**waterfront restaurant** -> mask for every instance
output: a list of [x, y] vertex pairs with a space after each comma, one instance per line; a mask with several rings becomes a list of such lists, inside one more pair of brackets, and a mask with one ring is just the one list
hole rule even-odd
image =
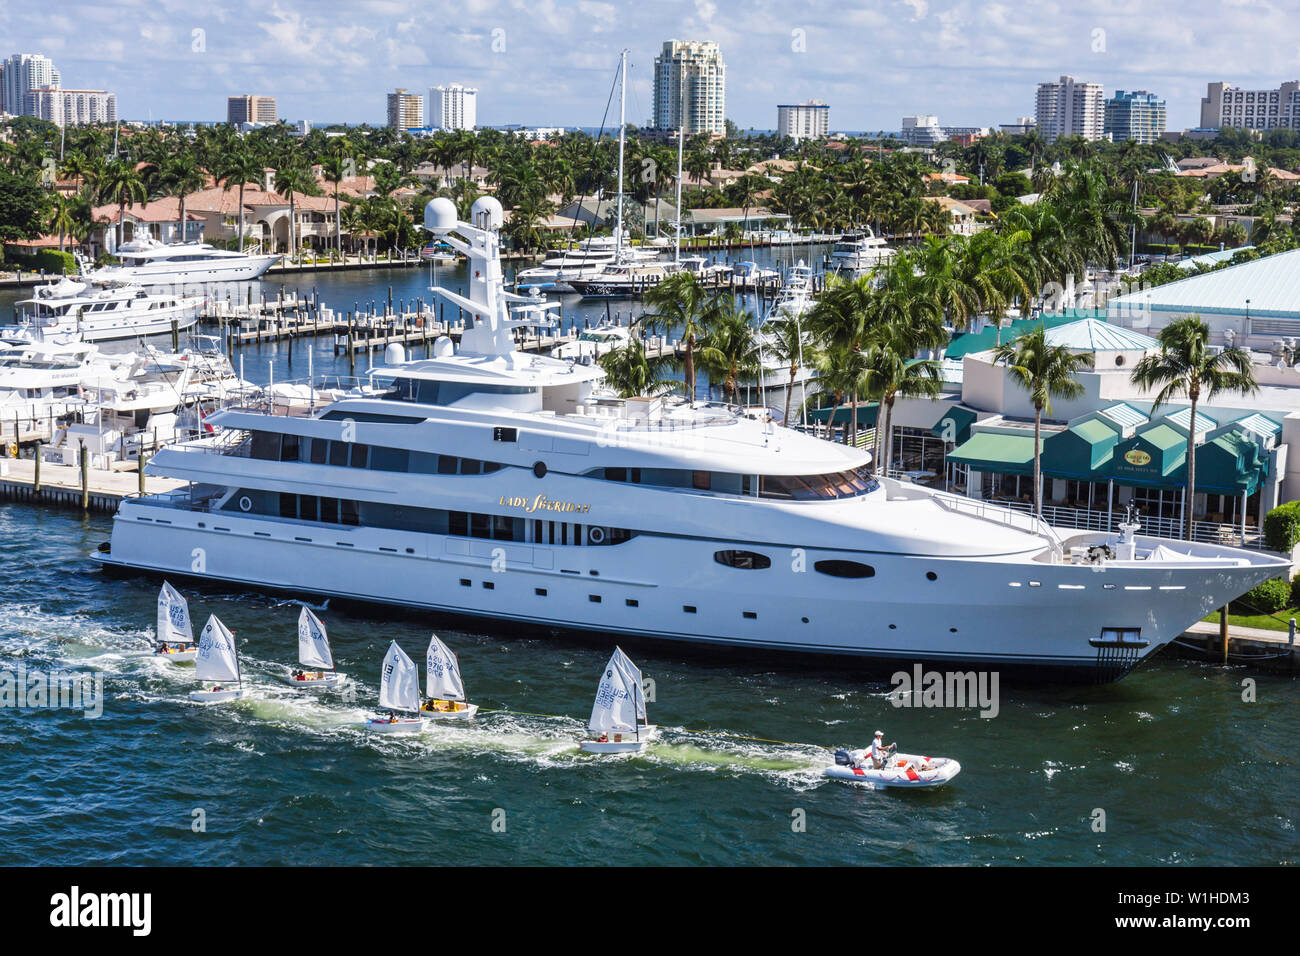
[[[1300, 462], [1292, 464], [1287, 446], [1300, 438], [1300, 372], [1290, 368], [1291, 387], [1263, 384], [1257, 396], [1219, 395], [1212, 404], [1200, 403], [1194, 424], [1185, 401], [1154, 407], [1152, 399], [1128, 379], [1134, 364], [1159, 346], [1154, 339], [1094, 318], [1067, 320], [1054, 315], [1046, 319], [1049, 343], [1092, 353], [1095, 367], [1076, 376], [1085, 389], [1080, 399], [1055, 400], [1040, 429], [1044, 517], [1056, 526], [1114, 530], [1132, 504], [1148, 532], [1181, 538], [1185, 521], [1188, 433], [1195, 432], [1196, 496], [1192, 504], [1196, 539], [1259, 545], [1261, 516], [1277, 504], [1300, 497]], [[1034, 438], [1033, 408], [1028, 395], [994, 359], [991, 340], [979, 339], [961, 359], [964, 374], [937, 399], [900, 399], [894, 408], [894, 459], [891, 470], [963, 494], [1029, 511], [1033, 498]], [[1257, 354], [1256, 377], [1269, 384], [1281, 371]]]

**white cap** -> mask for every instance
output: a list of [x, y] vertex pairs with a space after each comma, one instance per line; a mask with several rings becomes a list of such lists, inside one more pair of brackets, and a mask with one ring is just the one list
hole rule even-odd
[[883, 732], [881, 731], [876, 731], [874, 735], [876, 737], [881, 737], [883, 736]]

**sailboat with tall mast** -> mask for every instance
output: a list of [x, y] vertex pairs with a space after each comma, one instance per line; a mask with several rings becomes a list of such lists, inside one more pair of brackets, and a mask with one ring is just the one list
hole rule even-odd
[[426, 729], [428, 721], [418, 715], [420, 707], [418, 669], [415, 663], [400, 647], [396, 642], [392, 641], [384, 659], [381, 675], [379, 698], [379, 709], [384, 712], [367, 722], [366, 727], [373, 732], [386, 734], [403, 733], [417, 733]]
[[294, 686], [319, 690], [339, 687], [346, 675], [336, 671], [325, 626], [311, 610], [304, 605], [301, 610], [298, 625], [299, 649], [299, 667], [291, 674]]
[[242, 679], [234, 635], [215, 615], [210, 615], [200, 638], [196, 661], [196, 676], [202, 684], [212, 684], [190, 692], [189, 696], [191, 700], [202, 703], [218, 703], [243, 698], [246, 694]]
[[428, 698], [421, 707], [420, 716], [435, 720], [468, 720], [473, 718], [478, 711], [478, 705], [468, 703], [457, 656], [436, 635], [431, 635], [426, 657], [426, 685]]
[[588, 727], [594, 738], [581, 741], [580, 749], [585, 752], [602, 754], [641, 752], [658, 730], [648, 720], [641, 671], [617, 645], [599, 683]]

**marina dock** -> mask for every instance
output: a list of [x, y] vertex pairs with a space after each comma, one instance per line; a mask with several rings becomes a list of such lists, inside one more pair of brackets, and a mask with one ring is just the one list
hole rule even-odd
[[57, 464], [46, 461], [40, 462], [38, 477], [36, 460], [7, 458], [0, 460], [0, 499], [110, 513], [114, 513], [124, 498], [144, 492], [150, 494], [164, 493], [186, 485], [185, 481], [147, 476], [142, 476], [136, 471], [112, 471]]

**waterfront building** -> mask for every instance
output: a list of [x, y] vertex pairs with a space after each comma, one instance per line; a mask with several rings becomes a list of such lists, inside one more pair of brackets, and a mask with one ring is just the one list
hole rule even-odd
[[1100, 140], [1104, 133], [1104, 93], [1101, 84], [1078, 81], [1073, 76], [1063, 75], [1057, 81], [1041, 83], [1037, 87], [1036, 108], [1036, 125], [1044, 141], [1050, 143], [1062, 137], [1077, 135], [1089, 140]]
[[227, 123], [236, 126], [243, 126], [247, 124], [257, 124], [274, 125], [278, 120], [276, 99], [270, 96], [245, 94], [227, 97]]
[[91, 218], [93, 225], [88, 240], [88, 247], [95, 256], [101, 252], [111, 252], [116, 248], [119, 217], [120, 213], [124, 221], [123, 238], [125, 242], [147, 237], [166, 243], [198, 242], [204, 239], [204, 219], [193, 207], [191, 198], [187, 196], [187, 209], [183, 228], [180, 215], [180, 200], [175, 197], [166, 197], [138, 204], [129, 204], [123, 214], [115, 202], [93, 207]]
[[725, 136], [725, 65], [717, 43], [710, 41], [687, 41], [669, 40], [655, 60], [654, 104], [654, 128], [661, 130], [676, 130], [681, 126], [687, 136], [703, 133], [718, 136]]
[[1000, 124], [1000, 131], [1004, 134], [1009, 136], [1020, 135], [1026, 135], [1032, 130], [1037, 130], [1037, 122], [1035, 118], [1031, 117], [1018, 117], [1015, 122], [1007, 124]]
[[1115, 142], [1134, 141], [1141, 144], [1156, 143], [1166, 132], [1166, 102], [1149, 91], [1131, 91], [1117, 90], [1114, 96], [1105, 102], [1104, 131]]
[[475, 130], [477, 125], [477, 89], [466, 87], [458, 83], [454, 83], [448, 86], [438, 86], [429, 88], [427, 122], [430, 128], [445, 130]]
[[812, 99], [802, 104], [778, 105], [777, 135], [784, 137], [789, 137], [795, 140], [825, 138], [829, 133], [829, 106], [824, 101]]
[[1265, 130], [1277, 128], [1300, 130], [1300, 81], [1288, 81], [1275, 89], [1244, 90], [1223, 82], [1208, 83], [1206, 96], [1201, 99], [1201, 128], [1236, 128], [1252, 130]]
[[31, 91], [29, 98], [32, 108], [31, 115], [62, 127], [98, 123], [115, 123], [117, 119], [116, 98], [114, 93], [102, 90], [73, 90], [61, 89], [39, 89]]
[[31, 94], [36, 89], [58, 89], [61, 85], [61, 75], [50, 59], [41, 54], [13, 54], [0, 64], [0, 111], [16, 116], [35, 114]]
[[408, 93], [404, 88], [398, 88], [396, 91], [387, 95], [387, 125], [392, 128], [405, 131], [424, 127], [424, 105], [423, 98], [417, 94]]

